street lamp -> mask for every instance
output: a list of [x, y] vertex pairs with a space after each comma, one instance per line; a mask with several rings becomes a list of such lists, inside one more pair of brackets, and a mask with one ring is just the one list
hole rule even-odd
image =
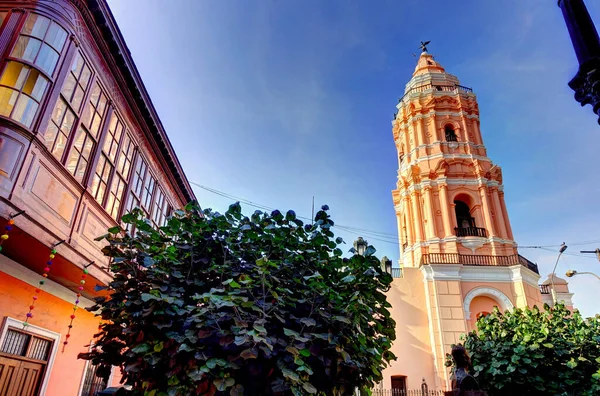
[[558, 256], [553, 270], [551, 276], [551, 282], [552, 292], [553, 304], [556, 304], [557, 300], [556, 292], [555, 290], [554, 279], [557, 266], [562, 255], [567, 249], [568, 246], [563, 242], [560, 247]]
[[391, 275], [392, 273], [392, 261], [386, 256], [384, 256], [381, 260], [381, 266], [382, 270]]
[[600, 116], [600, 72], [600, 38], [583, 0], [558, 0], [558, 7], [561, 9], [579, 65], [579, 70], [570, 82], [568, 83], [569, 87], [575, 91], [575, 100], [583, 106], [587, 104], [592, 104], [594, 113]]
[[590, 272], [579, 272], [575, 270], [568, 270], [565, 275], [570, 278], [576, 275], [586, 274], [591, 275], [595, 277], [600, 280], [600, 276], [597, 275], [597, 274]]
[[358, 255], [364, 256], [366, 249], [368, 246], [368, 242], [361, 237], [357, 237], [359, 238], [353, 243], [354, 248], [356, 251]]

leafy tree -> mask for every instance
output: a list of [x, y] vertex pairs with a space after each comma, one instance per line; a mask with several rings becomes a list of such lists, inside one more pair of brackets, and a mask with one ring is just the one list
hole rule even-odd
[[107, 377], [110, 366], [121, 366], [125, 383], [132, 386], [134, 394], [155, 395], [228, 394], [232, 395], [349, 394], [357, 387], [369, 388], [382, 379], [381, 371], [394, 356], [389, 350], [395, 335], [395, 324], [389, 313], [385, 293], [393, 279], [383, 271], [371, 245], [363, 256], [342, 257], [341, 238], [335, 239], [326, 205], [316, 215], [314, 224], [304, 225], [291, 210], [284, 215], [276, 210], [269, 214], [257, 211], [249, 217], [243, 215], [239, 204], [233, 204], [224, 215], [190, 205], [174, 214], [166, 226], [155, 231], [137, 210], [123, 217], [123, 221], [136, 229], [134, 237], [116, 227], [103, 237], [110, 243], [103, 251], [110, 259], [114, 278], [108, 286], [109, 297], [99, 297], [91, 311], [98, 311], [104, 321], [92, 352], [79, 355], [99, 365], [99, 372]]
[[472, 373], [484, 388], [488, 389], [490, 395], [600, 395], [600, 316], [584, 319], [576, 309], [572, 314], [563, 304], [557, 304], [553, 309], [546, 305], [542, 311], [537, 308], [516, 309], [502, 313], [496, 308], [493, 313], [479, 319], [477, 323], [477, 331], [469, 333], [464, 339], [464, 344], [470, 355], [473, 367]]

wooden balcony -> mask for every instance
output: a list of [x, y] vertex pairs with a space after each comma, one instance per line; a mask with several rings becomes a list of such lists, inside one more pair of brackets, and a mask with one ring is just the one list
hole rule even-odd
[[487, 238], [487, 232], [485, 228], [475, 227], [455, 227], [454, 232], [455, 230], [455, 235], [458, 237], [478, 237]]
[[424, 254], [421, 259], [421, 265], [438, 264], [459, 264], [471, 266], [506, 266], [521, 265], [538, 274], [540, 273], [536, 264], [517, 254], [508, 256], [478, 255], [473, 255], [454, 253], [430, 253], [428, 254]]

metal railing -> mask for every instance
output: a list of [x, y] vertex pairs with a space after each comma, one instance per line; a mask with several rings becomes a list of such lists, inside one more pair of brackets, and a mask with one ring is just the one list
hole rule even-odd
[[459, 237], [470, 237], [468, 236], [477, 237], [481, 237], [486, 238], [487, 236], [487, 232], [485, 228], [477, 227], [455, 227], [454, 232], [455, 230], [455, 235]]
[[551, 286], [549, 285], [539, 285], [541, 294], [551, 294]]
[[427, 84], [414, 87], [407, 91], [399, 100], [399, 102], [401, 101], [408, 95], [415, 92], [422, 92], [433, 89], [433, 90], [438, 91], [450, 92], [459, 93], [471, 93], [473, 92], [472, 88], [467, 87], [459, 85], [445, 85]]
[[472, 255], [456, 253], [430, 253], [428, 254], [423, 254], [421, 260], [421, 265], [438, 264], [459, 264], [473, 266], [504, 266], [521, 265], [539, 274], [539, 271], [537, 265], [517, 254], [508, 256], [480, 255]]
[[392, 268], [391, 271], [391, 276], [394, 278], [402, 278], [402, 269], [400, 268]]

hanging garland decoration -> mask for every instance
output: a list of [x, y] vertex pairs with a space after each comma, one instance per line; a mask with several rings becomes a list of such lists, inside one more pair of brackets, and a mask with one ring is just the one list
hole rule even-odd
[[37, 288], [35, 289], [35, 293], [32, 299], [31, 305], [29, 307], [29, 311], [27, 312], [25, 321], [23, 323], [23, 328], [25, 328], [29, 325], [28, 321], [34, 316], [32, 312], [35, 307], [35, 304], [38, 299], [39, 295], [47, 277], [51, 269], [53, 263], [52, 261], [55, 257], [56, 252], [57, 254], [56, 247], [66, 241], [64, 239], [52, 246], [50, 252], [48, 261], [46, 262], [46, 266], [42, 275], [43, 279], [38, 282], [39, 284]]
[[83, 291], [85, 282], [88, 272], [87, 268], [95, 263], [93, 261], [87, 265], [83, 267], [80, 283], [78, 287], [78, 291], [76, 294], [76, 298], [75, 302], [73, 306], [73, 311], [70, 317], [70, 322], [68, 326], [68, 330], [65, 336], [65, 340], [63, 343], [62, 352], [64, 353], [65, 349], [68, 344], [69, 339], [71, 335], [71, 331], [73, 327], [73, 323], [76, 317], [76, 312], [79, 308], [78, 304], [80, 303], [81, 292]]
[[24, 210], [12, 215], [10, 215], [9, 218], [7, 225], [4, 228], [4, 232], [0, 237], [0, 253], [2, 250], [2, 246], [5, 241], [9, 239], [9, 233], [12, 229], [12, 227], [14, 224], [14, 218], [26, 212]]

